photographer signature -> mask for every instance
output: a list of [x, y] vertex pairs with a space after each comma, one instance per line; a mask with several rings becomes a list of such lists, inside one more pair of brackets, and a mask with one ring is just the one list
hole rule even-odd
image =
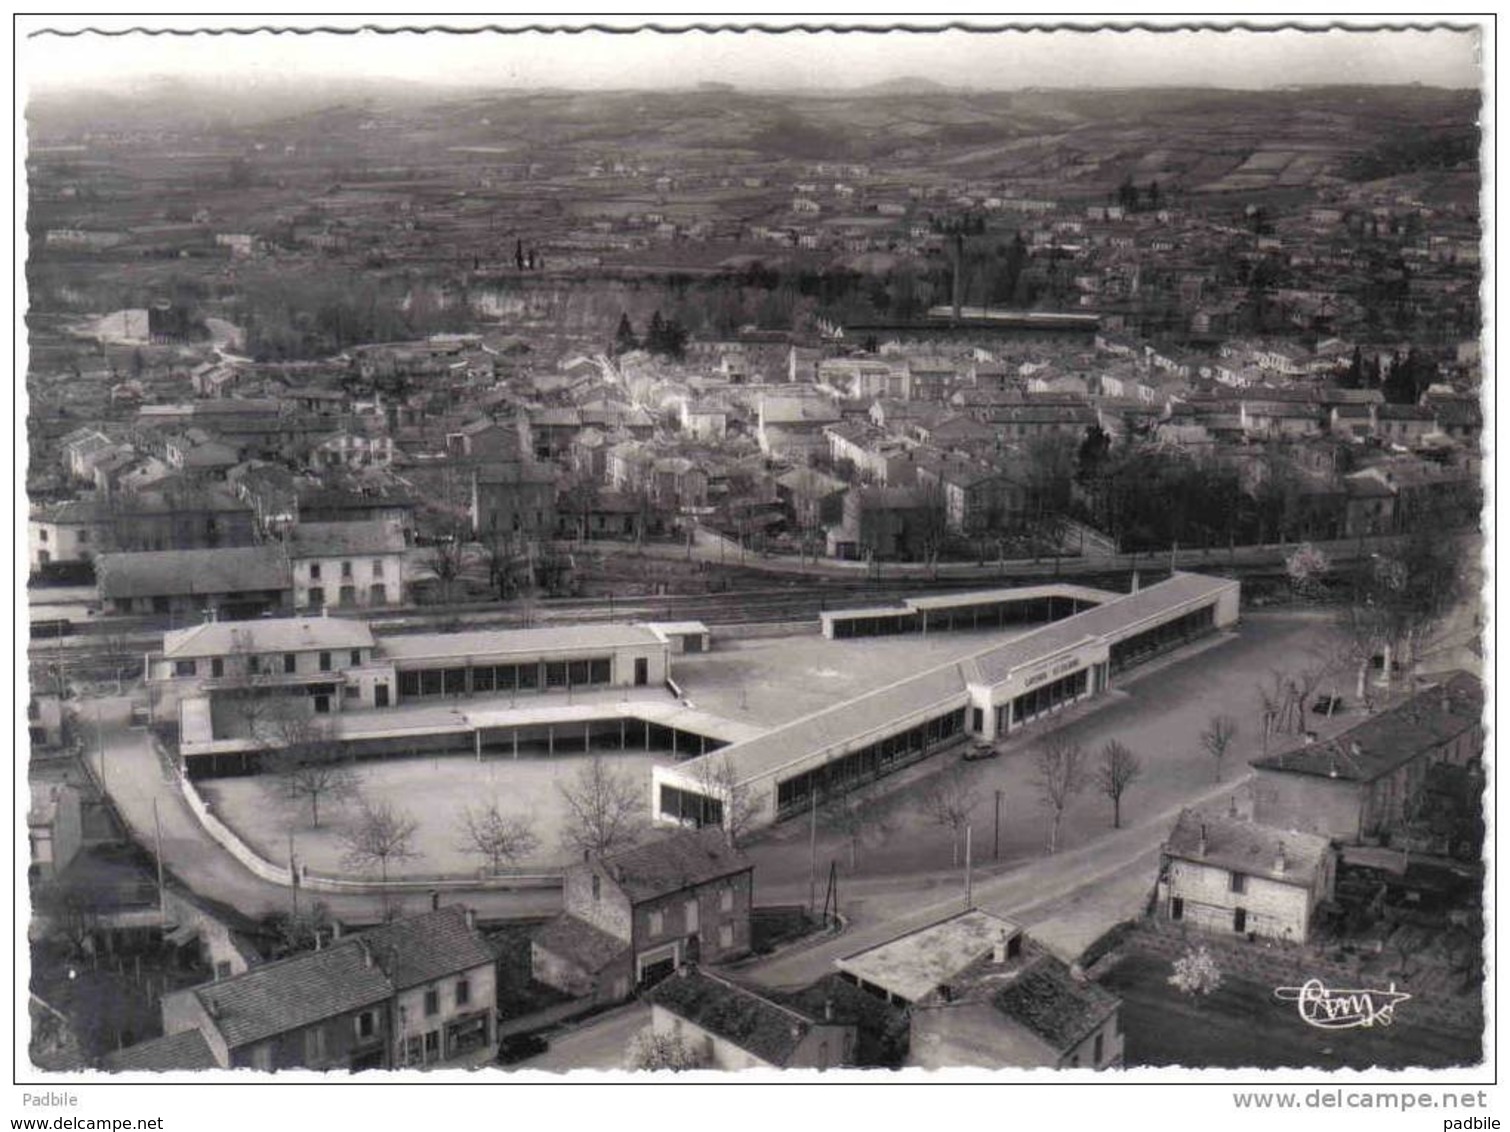
[[1396, 991], [1392, 982], [1387, 990], [1369, 989], [1330, 989], [1320, 979], [1312, 978], [1301, 985], [1275, 987], [1274, 996], [1283, 1001], [1295, 1001], [1300, 1018], [1311, 1026], [1327, 1029], [1342, 1029], [1360, 1027], [1388, 1026], [1393, 1023], [1395, 1006], [1411, 998], [1411, 994]]

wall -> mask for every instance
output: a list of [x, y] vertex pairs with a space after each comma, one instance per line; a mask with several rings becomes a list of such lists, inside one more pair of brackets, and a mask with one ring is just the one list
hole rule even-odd
[[[753, 892], [753, 873], [745, 872], [725, 881], [720, 880], [701, 885], [694, 890], [683, 890], [634, 906], [634, 948], [638, 952], [697, 934], [699, 939], [699, 963], [716, 963], [748, 951], [750, 946], [750, 914]], [[659, 934], [651, 934], [650, 919], [654, 912], [662, 913], [663, 927]], [[721, 943], [721, 927], [725, 925], [733, 926], [733, 939], [727, 946]], [[696, 924], [690, 924], [687, 912], [689, 901], [697, 904]], [[732, 892], [732, 907], [723, 910], [723, 893]]]
[[1256, 767], [1252, 791], [1254, 805], [1253, 820], [1258, 823], [1318, 834], [1346, 843], [1357, 843], [1363, 831], [1363, 808], [1361, 797], [1366, 787], [1351, 781]]
[[[1098, 1069], [1106, 1067], [1122, 1067], [1124, 1059], [1124, 1036], [1120, 1031], [1120, 1007], [1101, 1027], [1086, 1036], [1080, 1044], [1068, 1052], [1061, 1063], [1061, 1067], [1073, 1067], [1078, 1056], [1078, 1067]], [[1095, 1040], [1098, 1034], [1102, 1037], [1102, 1055], [1099, 1061], [1095, 1058]]]
[[[632, 918], [630, 901], [598, 861], [591, 861], [569, 867], [565, 873], [563, 885], [563, 900], [565, 911], [616, 938], [629, 942], [632, 938]], [[599, 878], [599, 891], [597, 900], [593, 898], [592, 879], [595, 875]]]
[[[401, 991], [395, 998], [393, 1064], [404, 1065], [403, 1042], [433, 1032], [439, 1033], [441, 1061], [456, 1056], [448, 1047], [445, 1034], [448, 1024], [484, 1013], [487, 1019], [489, 1042], [497, 1040], [493, 1016], [497, 1002], [496, 969], [492, 964], [473, 968], [463, 973], [450, 974], [428, 983]], [[432, 989], [438, 992], [438, 1011], [427, 1016], [424, 1011], [425, 993]], [[457, 1001], [458, 984], [463, 977], [469, 984], [468, 1001], [464, 1004]]]
[[[316, 587], [323, 588], [323, 604], [333, 607], [344, 605], [366, 606], [375, 604], [396, 605], [403, 601], [403, 552], [299, 559], [294, 562], [294, 591], [296, 608], [303, 609], [322, 604], [311, 600], [310, 589]], [[385, 586], [385, 596], [380, 603], [372, 599], [370, 591], [374, 583]], [[355, 594], [351, 602], [341, 601], [341, 591], [344, 586], [354, 586]], [[342, 562], [350, 562], [352, 570], [350, 578], [342, 576]], [[313, 569], [318, 564], [320, 577], [314, 578]]]
[[1234, 912], [1238, 906], [1246, 910], [1246, 932], [1282, 939], [1303, 940], [1306, 936], [1313, 895], [1308, 888], [1251, 875], [1245, 875], [1245, 892], [1230, 892], [1230, 873], [1228, 869], [1182, 860], [1170, 860], [1167, 873], [1167, 897], [1160, 904], [1168, 915], [1168, 900], [1176, 897], [1184, 899], [1183, 919], [1194, 926], [1213, 931], [1232, 933]]
[[193, 989], [190, 988], [165, 994], [160, 1001], [164, 1034], [169, 1035], [195, 1030], [199, 1031], [209, 1046], [218, 1064], [222, 1067], [231, 1067], [230, 1053], [217, 1027], [213, 1025]]

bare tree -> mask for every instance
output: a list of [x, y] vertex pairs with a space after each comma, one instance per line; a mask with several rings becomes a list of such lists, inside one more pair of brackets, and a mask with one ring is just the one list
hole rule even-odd
[[295, 806], [309, 805], [311, 826], [320, 828], [322, 802], [336, 805], [357, 797], [362, 779], [352, 760], [326, 726], [306, 717], [293, 717], [277, 720], [278, 737], [264, 748], [260, 757], [261, 771], [267, 778], [265, 788], [277, 798]]
[[443, 603], [449, 603], [452, 599], [455, 582], [461, 577], [466, 561], [466, 544], [459, 529], [442, 533], [437, 541], [424, 556], [424, 561], [440, 584], [440, 598]]
[[1050, 853], [1057, 852], [1059, 834], [1064, 813], [1071, 802], [1086, 786], [1083, 750], [1077, 742], [1051, 735], [1039, 744], [1035, 753], [1034, 784], [1038, 791], [1040, 804], [1050, 811], [1051, 819], [1048, 847]]
[[824, 804], [822, 809], [824, 825], [842, 834], [848, 846], [851, 872], [858, 868], [858, 849], [868, 840], [884, 835], [888, 827], [883, 809], [877, 802], [856, 791], [846, 791], [835, 796]]
[[963, 763], [955, 762], [927, 782], [919, 798], [919, 804], [924, 815], [937, 824], [950, 830], [954, 865], [959, 865], [960, 833], [969, 824], [970, 818], [981, 799], [967, 768]]
[[758, 802], [748, 784], [739, 781], [732, 759], [726, 753], [716, 758], [702, 758], [696, 763], [696, 779], [703, 795], [718, 800], [720, 807], [721, 826], [731, 847], [735, 848], [754, 822], [759, 810]]
[[630, 776], [613, 771], [601, 757], [596, 757], [581, 766], [570, 782], [557, 786], [569, 810], [562, 834], [566, 847], [574, 851], [606, 856], [634, 844], [641, 838], [643, 801], [640, 788]]
[[1110, 740], [1103, 746], [1096, 774], [1096, 783], [1101, 792], [1112, 801], [1114, 809], [1114, 829], [1120, 828], [1120, 807], [1121, 799], [1127, 788], [1142, 774], [1143, 768], [1140, 760], [1128, 747], [1116, 740]]
[[83, 958], [93, 951], [94, 937], [109, 909], [110, 902], [98, 887], [73, 876], [62, 876], [35, 887], [32, 895], [33, 915], [46, 935], [65, 944], [73, 956]]
[[1234, 742], [1238, 732], [1237, 722], [1231, 717], [1226, 715], [1215, 715], [1210, 718], [1207, 728], [1200, 733], [1200, 741], [1203, 749], [1212, 756], [1215, 762], [1216, 781], [1222, 781], [1222, 765]]
[[482, 857], [486, 860], [492, 873], [498, 874], [509, 864], [525, 857], [537, 848], [539, 841], [530, 818], [502, 813], [495, 798], [487, 807], [475, 810], [469, 806], [463, 809], [460, 822], [462, 841], [459, 848], [464, 852]]
[[413, 859], [423, 855], [413, 848], [413, 836], [417, 829], [417, 822], [405, 812], [394, 808], [389, 802], [381, 801], [363, 801], [360, 816], [342, 832], [340, 839], [345, 851], [343, 862], [350, 868], [368, 868], [375, 864], [379, 867], [382, 881], [386, 886], [390, 863]]

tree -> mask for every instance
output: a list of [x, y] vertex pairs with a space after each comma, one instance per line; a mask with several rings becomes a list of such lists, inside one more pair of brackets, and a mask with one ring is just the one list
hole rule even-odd
[[1114, 828], [1120, 828], [1120, 804], [1122, 796], [1130, 785], [1141, 776], [1143, 769], [1141, 762], [1131, 750], [1117, 740], [1110, 740], [1103, 746], [1096, 774], [1097, 787], [1114, 803]]
[[690, 1047], [680, 1033], [663, 1033], [655, 1031], [652, 1027], [647, 1027], [635, 1035], [631, 1043], [628, 1060], [628, 1069], [639, 1071], [653, 1071], [658, 1070], [679, 1071], [703, 1068], [706, 1062], [701, 1055]]
[[495, 798], [487, 807], [476, 809], [468, 806], [463, 809], [460, 821], [462, 841], [459, 847], [461, 851], [481, 857], [487, 861], [490, 871], [495, 874], [501, 873], [506, 866], [525, 857], [536, 849], [539, 842], [530, 817], [503, 814]]
[[328, 727], [307, 717], [291, 717], [278, 721], [278, 738], [262, 750], [260, 760], [261, 772], [268, 778], [264, 785], [274, 796], [295, 806], [309, 803], [311, 826], [320, 828], [320, 803], [338, 804], [358, 796], [361, 779], [352, 760]]
[[634, 845], [641, 838], [643, 801], [640, 788], [631, 776], [613, 771], [603, 758], [595, 757], [580, 767], [569, 783], [558, 784], [558, 789], [569, 810], [562, 835], [565, 846], [576, 853], [591, 853], [600, 857]]
[[612, 350], [616, 356], [636, 350], [640, 344], [627, 313], [621, 313]]
[[283, 911], [271, 912], [261, 917], [260, 924], [274, 937], [273, 952], [268, 958], [276, 959], [314, 949], [318, 940], [332, 930], [333, 922], [328, 906], [322, 901], [315, 901], [312, 906], [302, 908], [295, 914]]
[[48, 937], [62, 942], [73, 957], [84, 958], [93, 952], [95, 934], [110, 906], [105, 894], [96, 886], [77, 877], [64, 875], [40, 885], [32, 892], [33, 915]]
[[1049, 810], [1051, 817], [1048, 845], [1049, 853], [1056, 853], [1063, 816], [1068, 806], [1086, 785], [1083, 750], [1078, 743], [1058, 736], [1049, 736], [1038, 745], [1035, 752], [1033, 781], [1039, 795], [1040, 805]]
[[1215, 762], [1216, 781], [1221, 781], [1223, 760], [1230, 750], [1238, 732], [1237, 722], [1230, 716], [1220, 714], [1210, 717], [1207, 728], [1200, 733], [1200, 741], [1203, 749], [1212, 756]]
[[1189, 997], [1207, 997], [1219, 988], [1222, 982], [1222, 974], [1205, 944], [1188, 950], [1184, 955], [1174, 961], [1173, 972], [1167, 981]]
[[737, 847], [740, 840], [749, 830], [759, 812], [759, 805], [753, 791], [747, 783], [739, 781], [731, 758], [725, 754], [716, 758], [704, 758], [697, 761], [696, 779], [703, 795], [718, 800], [720, 824], [731, 847]]
[[959, 863], [960, 833], [969, 823], [972, 813], [981, 800], [965, 764], [957, 762], [932, 777], [924, 787], [919, 799], [919, 805], [924, 815], [937, 824], [950, 830], [954, 865]]
[[1309, 599], [1320, 596], [1324, 592], [1327, 579], [1330, 575], [1332, 568], [1330, 560], [1324, 551], [1308, 542], [1302, 544], [1285, 559], [1286, 573], [1294, 590], [1299, 596]]
[[858, 868], [858, 850], [866, 841], [883, 836], [888, 828], [884, 812], [879, 803], [857, 791], [849, 790], [832, 797], [821, 807], [824, 826], [840, 833], [844, 838], [848, 848], [851, 872]]
[[424, 561], [440, 584], [441, 602], [447, 603], [451, 602], [454, 584], [462, 575], [466, 559], [466, 545], [459, 530], [452, 530], [442, 534], [425, 555]]
[[340, 839], [345, 851], [343, 861], [348, 868], [360, 869], [378, 865], [382, 881], [386, 887], [390, 863], [418, 858], [422, 855], [413, 847], [413, 837], [417, 829], [417, 822], [404, 811], [396, 809], [385, 800], [363, 801], [360, 816], [342, 832]]

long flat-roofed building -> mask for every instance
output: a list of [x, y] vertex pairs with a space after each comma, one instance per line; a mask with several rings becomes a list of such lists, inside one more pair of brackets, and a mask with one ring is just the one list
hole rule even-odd
[[[657, 821], [672, 824], [720, 823], [727, 798], [710, 796], [708, 782], [719, 782], [723, 792], [740, 791], [756, 825], [769, 824], [807, 810], [816, 794], [820, 800], [874, 781], [971, 735], [994, 739], [1105, 690], [1115, 675], [1169, 649], [1237, 622], [1240, 584], [1233, 580], [1182, 573], [1154, 586], [1110, 599], [1007, 642], [928, 670], [719, 750], [720, 770], [714, 775], [698, 760], [653, 768], [653, 813]], [[1009, 604], [1000, 591], [990, 595], [993, 610]]]

